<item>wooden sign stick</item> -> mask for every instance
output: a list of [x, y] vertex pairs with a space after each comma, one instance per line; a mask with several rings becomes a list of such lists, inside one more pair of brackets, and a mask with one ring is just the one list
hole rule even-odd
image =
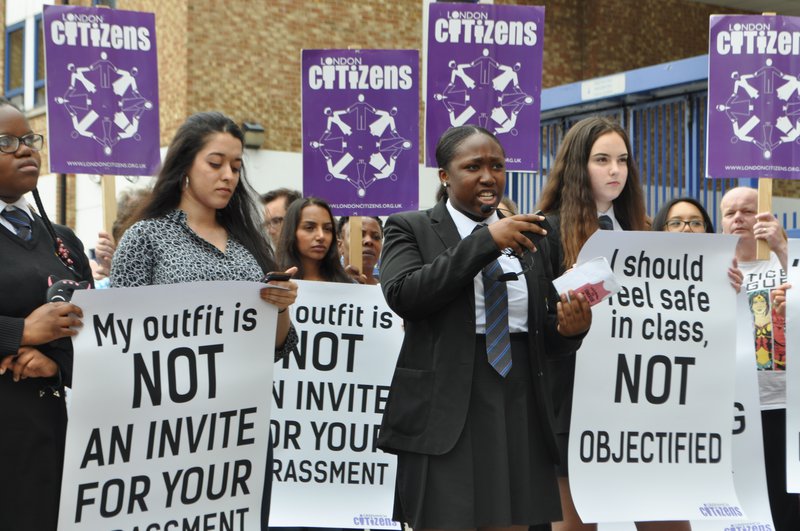
[[362, 218], [359, 216], [351, 216], [349, 219], [349, 264], [359, 270], [361, 274], [365, 274], [363, 270], [362, 255]]
[[[757, 212], [772, 212], [772, 179], [761, 177], [758, 183], [758, 205]], [[770, 250], [767, 241], [763, 240], [757, 240], [757, 260], [768, 260], [770, 256]], [[763, 12], [762, 16], [775, 16], [776, 12]]]

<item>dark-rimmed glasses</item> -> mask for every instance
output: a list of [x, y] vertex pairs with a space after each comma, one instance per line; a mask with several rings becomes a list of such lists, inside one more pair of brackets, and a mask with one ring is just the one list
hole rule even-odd
[[31, 133], [22, 137], [18, 137], [14, 135], [7, 135], [9, 134], [0, 135], [0, 152], [10, 154], [14, 154], [18, 150], [21, 143], [35, 151], [40, 151], [43, 146], [43, 135]]
[[706, 225], [704, 221], [699, 219], [685, 220], [677, 218], [666, 220], [666, 227], [668, 231], [675, 232], [682, 231], [685, 226], [688, 226], [692, 232], [705, 231]]

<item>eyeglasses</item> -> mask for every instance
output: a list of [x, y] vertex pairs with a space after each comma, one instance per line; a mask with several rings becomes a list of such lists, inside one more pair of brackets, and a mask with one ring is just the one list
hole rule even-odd
[[0, 152], [10, 154], [16, 153], [21, 143], [35, 151], [40, 151], [43, 146], [43, 136], [39, 134], [29, 134], [22, 137], [18, 137], [13, 135], [0, 135]]
[[279, 227], [283, 222], [284, 221], [284, 217], [272, 217], [267, 221], [265, 221], [265, 226]]
[[705, 231], [706, 225], [704, 221], [695, 219], [689, 220], [684, 220], [676, 218], [666, 221], [666, 227], [668, 231], [677, 232], [682, 231], [685, 226], [688, 226], [692, 232]]
[[499, 268], [497, 273], [489, 276], [494, 280], [501, 282], [507, 282], [516, 280], [521, 276], [533, 269], [534, 261], [533, 253], [527, 250], [523, 252], [521, 256], [509, 248], [507, 248], [502, 251], [502, 254], [510, 258], [516, 258], [519, 262], [521, 266], [521, 271], [517, 272], [506, 272]]

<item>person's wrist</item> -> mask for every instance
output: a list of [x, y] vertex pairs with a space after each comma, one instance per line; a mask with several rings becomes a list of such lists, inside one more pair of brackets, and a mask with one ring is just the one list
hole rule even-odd
[[278, 310], [278, 314], [281, 314], [287, 311], [288, 307], [284, 307], [286, 308], [280, 309]]

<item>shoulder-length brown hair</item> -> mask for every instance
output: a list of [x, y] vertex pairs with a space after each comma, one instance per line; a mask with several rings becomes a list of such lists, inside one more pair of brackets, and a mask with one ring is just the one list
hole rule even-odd
[[625, 144], [628, 154], [626, 183], [620, 195], [613, 201], [614, 215], [622, 227], [627, 230], [646, 230], [646, 211], [637, 167], [633, 159], [628, 134], [619, 124], [605, 117], [589, 117], [575, 124], [566, 134], [557, 152], [554, 164], [550, 172], [538, 206], [545, 213], [560, 212], [560, 231], [565, 268], [572, 267], [583, 245], [598, 228], [597, 209], [588, 172], [588, 163], [592, 147], [598, 138], [610, 132], [619, 134]]

